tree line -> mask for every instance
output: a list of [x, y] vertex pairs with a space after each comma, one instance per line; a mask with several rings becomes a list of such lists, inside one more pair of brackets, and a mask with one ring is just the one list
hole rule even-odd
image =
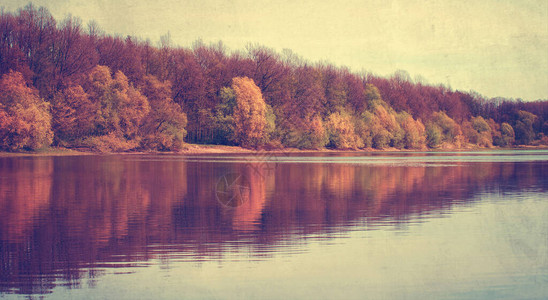
[[346, 68], [323, 63], [310, 63], [287, 49], [280, 53], [259, 45], [248, 45], [244, 51], [229, 51], [221, 42], [208, 45], [198, 40], [190, 49], [171, 45], [169, 34], [161, 37], [158, 46], [131, 36], [124, 37], [105, 34], [94, 21], [84, 26], [79, 19], [69, 16], [58, 23], [46, 8], [29, 5], [14, 12], [0, 11], [0, 148], [8, 151], [33, 150], [48, 146], [83, 147], [103, 151], [149, 150], [174, 151], [182, 149], [185, 143], [198, 143], [236, 145], [252, 148], [272, 148], [293, 147], [303, 149], [335, 148], [340, 149], [379, 148], [418, 149], [475, 146], [481, 147], [548, 144], [548, 100], [530, 102], [501, 98], [488, 99], [475, 92], [456, 91], [442, 85], [430, 85], [412, 78], [402, 70], [387, 78], [367, 73], [355, 73]]

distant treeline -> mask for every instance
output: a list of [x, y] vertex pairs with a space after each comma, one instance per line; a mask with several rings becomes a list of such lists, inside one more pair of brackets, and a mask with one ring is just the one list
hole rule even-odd
[[235, 145], [254, 148], [272, 148], [293, 147], [305, 149], [333, 148], [342, 149], [377, 148], [420, 149], [477, 146], [481, 147], [548, 144], [548, 100], [526, 102], [504, 98], [487, 99], [474, 92], [455, 91], [442, 85], [435, 86], [412, 80], [406, 72], [400, 71], [388, 79], [366, 73], [352, 73], [348, 69], [322, 63], [311, 64], [285, 49], [282, 54], [258, 45], [249, 45], [244, 52], [229, 52], [221, 42], [209, 46], [198, 40], [191, 49], [172, 46], [168, 35], [162, 37], [158, 46], [135, 38], [106, 35], [94, 21], [84, 27], [78, 18], [70, 16], [58, 23], [44, 7], [37, 8], [30, 4], [15, 13], [0, 11], [0, 149], [13, 151], [38, 149], [46, 146], [83, 147], [104, 151], [148, 150], [179, 150], [187, 143], [201, 143]]

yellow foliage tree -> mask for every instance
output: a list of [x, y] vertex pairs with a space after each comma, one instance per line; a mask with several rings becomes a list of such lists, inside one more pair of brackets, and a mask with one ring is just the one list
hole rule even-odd
[[404, 132], [404, 142], [405, 148], [410, 149], [423, 149], [426, 145], [426, 132], [424, 124], [419, 120], [414, 120], [412, 116], [405, 112], [403, 112], [398, 115], [400, 125]]
[[294, 147], [301, 149], [322, 149], [329, 141], [328, 133], [324, 123], [319, 115], [316, 115], [310, 118], [311, 120], [307, 122], [298, 119], [297, 122], [289, 122], [289, 128], [284, 133], [283, 142], [285, 146]]
[[464, 139], [461, 128], [455, 121], [448, 116], [445, 112], [440, 111], [433, 114], [430, 126], [432, 128], [438, 128], [441, 132], [441, 142], [449, 143], [457, 147], [460, 147]]
[[367, 85], [366, 96], [368, 100], [369, 109], [361, 114], [361, 118], [356, 125], [356, 130], [363, 141], [366, 147], [372, 147], [382, 149], [391, 146], [397, 148], [401, 148], [405, 147], [406, 132], [402, 128], [398, 119], [398, 114], [385, 102], [380, 97], [377, 88], [371, 85]]
[[476, 117], [472, 117], [469, 123], [467, 120], [462, 123], [462, 130], [464, 135], [470, 143], [476, 144], [482, 147], [493, 147], [493, 141], [492, 130], [491, 128], [485, 119], [480, 116]]
[[426, 141], [426, 132], [424, 124], [419, 120], [415, 120], [410, 114], [404, 111], [398, 113], [387, 103], [382, 99], [378, 90], [375, 86], [368, 84], [366, 87], [365, 95], [368, 102], [368, 109], [361, 113], [361, 118], [355, 122], [355, 129], [366, 147], [372, 147], [382, 149], [389, 147], [413, 149], [421, 149], [425, 147]]
[[374, 127], [373, 143], [375, 147], [380, 149], [391, 146], [402, 149], [403, 145], [404, 134], [396, 120], [396, 112], [383, 101], [379, 100], [374, 104], [372, 104], [373, 113], [378, 123]]
[[117, 71], [114, 77], [114, 82], [113, 89], [116, 96], [114, 100], [118, 111], [119, 119], [119, 128], [126, 139], [135, 139], [137, 136], [138, 130], [144, 119], [150, 110], [150, 105], [147, 98], [143, 95], [135, 88], [129, 84], [128, 78], [120, 71]]
[[503, 146], [507, 146], [512, 145], [515, 141], [515, 133], [511, 125], [505, 122], [501, 124], [501, 140], [500, 145]]
[[333, 113], [329, 116], [327, 121], [326, 126], [328, 130], [330, 144], [334, 147], [338, 149], [352, 149], [361, 148], [364, 146], [363, 142], [356, 134], [354, 129], [354, 125], [352, 121], [351, 116], [343, 111], [344, 112], [337, 112]]

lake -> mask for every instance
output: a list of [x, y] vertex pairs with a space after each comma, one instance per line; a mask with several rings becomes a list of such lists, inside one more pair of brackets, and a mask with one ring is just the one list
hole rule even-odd
[[177, 155], [108, 155], [20, 157], [0, 157], [0, 298], [93, 299], [488, 299], [548, 299], [548, 150], [524, 150], [518, 151], [360, 153], [284, 153]]

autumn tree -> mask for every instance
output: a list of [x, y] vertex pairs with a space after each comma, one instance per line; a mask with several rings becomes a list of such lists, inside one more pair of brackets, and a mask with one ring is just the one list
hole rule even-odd
[[287, 122], [289, 125], [280, 131], [281, 139], [282, 144], [287, 147], [292, 147], [300, 149], [320, 149], [326, 146], [329, 141], [328, 133], [324, 123], [319, 115], [315, 115], [311, 120], [307, 122], [301, 119], [295, 119], [291, 122]]
[[365, 98], [366, 94], [365, 87], [362, 76], [358, 76], [355, 74], [349, 72], [345, 72], [344, 77], [344, 81], [346, 85], [346, 92], [347, 102], [352, 111], [355, 111], [355, 115], [359, 115], [364, 112], [367, 108], [367, 101]]
[[96, 114], [99, 108], [97, 104], [92, 102], [87, 94], [80, 85], [74, 85], [66, 88], [55, 95], [53, 102], [53, 128], [55, 133], [56, 143], [65, 144], [62, 140], [68, 142], [84, 138], [92, 134], [95, 128]]
[[348, 99], [348, 93], [347, 84], [344, 77], [344, 70], [338, 70], [331, 66], [320, 66], [320, 70], [322, 70], [322, 74], [323, 84], [325, 92], [325, 108], [327, 112], [331, 114], [342, 110], [346, 108], [347, 103]]
[[480, 146], [487, 147], [492, 147], [493, 145], [492, 131], [491, 128], [487, 122], [483, 117], [479, 116], [475, 117], [474, 116], [471, 120], [472, 126], [474, 129], [478, 134], [478, 140], [477, 144]]
[[12, 71], [3, 75], [0, 82], [0, 148], [12, 151], [26, 149], [35, 150], [43, 147], [48, 146], [52, 143], [53, 135], [51, 128], [51, 116], [49, 112], [49, 104], [41, 99], [35, 89], [28, 87], [21, 73]]
[[324, 118], [326, 114], [326, 106], [325, 91], [322, 85], [322, 73], [310, 66], [304, 66], [296, 69], [294, 75], [295, 82], [293, 87], [294, 93], [291, 100], [292, 104], [290, 109], [294, 109], [293, 113], [295, 116], [306, 120], [318, 113]]
[[429, 123], [426, 127], [426, 138], [427, 146], [431, 148], [436, 148], [441, 144], [443, 140], [443, 136], [442, 129], [437, 124], [433, 123]]
[[511, 125], [505, 122], [501, 124], [501, 139], [499, 143], [500, 146], [510, 146], [514, 144], [515, 140], [515, 133]]
[[419, 120], [414, 120], [412, 116], [406, 112], [401, 112], [397, 117], [399, 123], [404, 133], [403, 143], [405, 148], [410, 149], [423, 149], [426, 145], [426, 136], [425, 127], [423, 123]]
[[330, 115], [327, 120], [326, 125], [328, 131], [329, 137], [329, 146], [339, 149], [353, 149], [362, 148], [364, 145], [362, 140], [355, 134], [354, 127], [354, 123], [351, 116], [347, 112], [344, 111], [340, 112], [336, 112]]
[[356, 118], [355, 125], [355, 131], [363, 143], [365, 148], [373, 148], [373, 135], [374, 127], [376, 123], [376, 119], [372, 113], [368, 111], [366, 111], [361, 114], [359, 118]]
[[[18, 45], [20, 50], [25, 54], [29, 69], [32, 73], [32, 84], [41, 92], [41, 96], [46, 96], [50, 95], [54, 92], [52, 84], [54, 80], [53, 73], [55, 65], [51, 58], [51, 53], [54, 48], [56, 38], [58, 37], [58, 33], [55, 20], [48, 10], [44, 7], [37, 8], [31, 3], [18, 11], [17, 18], [18, 20], [12, 46]], [[13, 43], [14, 39], [17, 43]]]
[[[359, 119], [356, 124], [357, 133], [366, 147], [373, 147], [381, 149], [389, 146], [391, 135], [385, 127], [385, 125], [389, 125], [388, 119], [386, 119], [388, 113], [385, 108], [389, 106], [381, 99], [380, 93], [377, 88], [371, 84], [367, 84], [364, 91], [367, 104], [365, 105], [368, 109], [362, 112]], [[385, 118], [384, 122], [379, 119], [381, 118]]]
[[[501, 146], [501, 142], [502, 136], [500, 129], [501, 129], [501, 124], [496, 123], [494, 119], [490, 118], [485, 121], [489, 124], [492, 140], [492, 144], [495, 146]], [[463, 128], [463, 132], [464, 134], [464, 130]], [[465, 128], [462, 126], [461, 126], [461, 127]]]
[[270, 100], [275, 102], [275, 99], [272, 99], [283, 77], [287, 75], [288, 70], [284, 67], [278, 54], [274, 50], [264, 47], [250, 44], [246, 46], [247, 54], [251, 61], [250, 67], [250, 72], [252, 77], [261, 90], [266, 101]]
[[[382, 100], [380, 92], [378, 88], [375, 85], [368, 83], [365, 88], [364, 92], [365, 96], [365, 100], [367, 103], [367, 107], [370, 107], [377, 103], [381, 104], [386, 106], [386, 104]], [[383, 104], [379, 103], [382, 101], [382, 103]]]
[[538, 117], [534, 114], [526, 111], [520, 110], [515, 113], [515, 119], [513, 128], [515, 132], [515, 141], [519, 144], [527, 145], [531, 143], [535, 138], [535, 134], [533, 128], [533, 124]]
[[170, 65], [169, 78], [173, 85], [172, 90], [173, 100], [181, 105], [185, 105], [191, 102], [197, 101], [205, 96], [205, 80], [202, 67], [200, 66], [194, 53], [188, 49], [183, 49], [182, 48], [173, 50], [171, 57], [172, 64]]
[[100, 36], [96, 38], [95, 45], [98, 57], [98, 65], [108, 66], [112, 70], [121, 70], [132, 82], [139, 81], [144, 76], [145, 70], [142, 56], [144, 56], [142, 46], [129, 36], [125, 38], [108, 36]]
[[25, 56], [22, 50], [16, 45], [17, 23], [17, 18], [12, 14], [1, 9], [0, 10], [0, 74], [8, 73], [11, 70], [21, 71], [21, 69], [25, 69], [29, 75], [31, 72], [25, 60], [24, 61]]
[[[237, 72], [231, 67], [235, 67], [234, 61], [228, 56], [226, 47], [220, 42], [214, 45], [206, 46], [202, 41], [198, 41], [193, 45], [192, 60], [181, 52], [179, 56], [173, 58], [180, 59], [184, 59], [187, 64], [180, 72], [176, 70], [172, 73], [174, 77], [174, 91], [188, 98], [184, 99], [173, 97], [178, 102], [185, 99], [186, 103], [183, 106], [189, 117], [189, 124], [188, 128], [191, 141], [202, 143], [206, 142], [209, 143], [215, 142], [215, 129], [212, 122], [215, 107], [221, 100], [219, 97], [219, 91], [224, 87], [231, 85], [233, 77], [238, 77]], [[188, 86], [194, 87], [190, 89], [184, 89]]]
[[182, 149], [186, 132], [185, 127], [187, 123], [186, 115], [182, 110], [180, 106], [174, 102], [171, 96], [171, 83], [168, 81], [160, 82], [155, 76], [150, 75], [145, 76], [143, 85], [141, 86], [141, 90], [148, 100], [151, 108], [149, 113], [146, 116], [140, 129], [140, 135], [142, 138], [142, 146], [147, 149], [166, 150], [178, 150]]
[[467, 121], [463, 122], [462, 126], [463, 132], [466, 138], [472, 143], [482, 147], [493, 147], [493, 140], [492, 131], [491, 127], [485, 119], [480, 116], [471, 118], [470, 122]]
[[445, 142], [455, 146], [460, 147], [463, 139], [462, 132], [460, 126], [452, 119], [443, 112], [439, 111], [432, 115], [431, 122], [427, 129], [427, 132], [434, 134], [429, 140], [430, 145], [438, 139], [436, 137], [438, 130], [441, 135], [441, 142]]
[[68, 15], [61, 23], [54, 43], [53, 52], [53, 66], [54, 64], [53, 88], [58, 89], [65, 85], [67, 80], [74, 79], [82, 74], [91, 70], [97, 63], [99, 58], [90, 38], [82, 33], [81, 19]]
[[112, 87], [115, 96], [114, 101], [115, 106], [118, 110], [119, 124], [120, 129], [125, 138], [130, 139], [134, 139], [138, 138], [138, 130], [144, 119], [150, 110], [150, 105], [147, 98], [143, 95], [135, 88], [129, 82], [128, 78], [121, 71], [115, 72], [114, 80], [114, 84]]
[[251, 147], [257, 147], [265, 144], [267, 136], [266, 127], [266, 106], [259, 88], [252, 79], [245, 77], [235, 77], [232, 81], [232, 88], [236, 96], [236, 105], [234, 108], [234, 122], [235, 126], [234, 131], [236, 141], [242, 146]]
[[361, 118], [355, 122], [356, 131], [361, 138], [365, 147], [373, 147], [379, 149], [383, 149], [388, 147], [416, 149], [424, 146], [424, 125], [419, 121], [415, 121], [412, 116], [405, 112], [398, 113], [387, 103], [381, 97], [379, 91], [373, 84], [367, 84], [365, 88], [365, 99], [367, 102], [367, 110], [361, 113]]
[[110, 69], [105, 66], [97, 66], [85, 76], [82, 86], [91, 99], [98, 107], [95, 118], [93, 137], [87, 141], [89, 145], [107, 151], [137, 148], [139, 141], [138, 131], [145, 117], [150, 112], [150, 106], [147, 98], [143, 95], [131, 84], [123, 73], [119, 71], [112, 77]]
[[[399, 126], [395, 119], [395, 115], [386, 109], [387, 105], [384, 101], [380, 100], [375, 104], [371, 104], [372, 108], [372, 119], [368, 121], [372, 130], [371, 134], [373, 142], [373, 146], [376, 148], [381, 149], [394, 145], [390, 141], [394, 142], [394, 133], [399, 130]], [[399, 140], [404, 137], [400, 136], [395, 142], [399, 142]]]

